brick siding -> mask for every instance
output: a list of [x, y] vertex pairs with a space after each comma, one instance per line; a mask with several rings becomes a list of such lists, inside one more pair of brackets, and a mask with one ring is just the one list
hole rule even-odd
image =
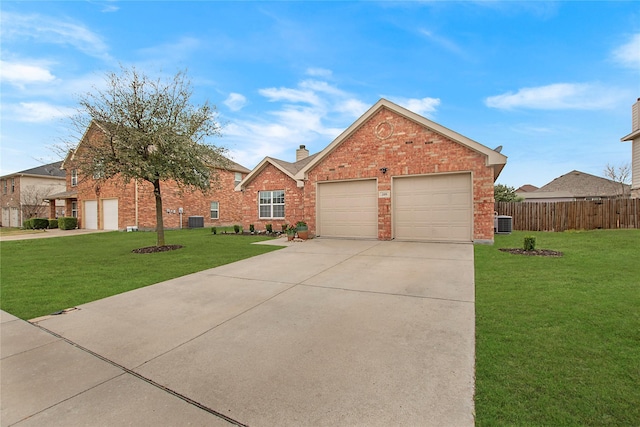
[[[249, 184], [242, 193], [242, 226], [247, 231], [252, 223], [256, 230], [264, 230], [267, 224], [273, 224], [273, 231], [280, 231], [283, 224], [294, 224], [300, 220], [306, 219], [304, 208], [304, 202], [303, 189], [297, 187], [296, 183], [293, 179], [271, 164], [267, 164], [265, 168]], [[259, 191], [273, 191], [276, 190], [285, 190], [285, 219], [259, 219]]]

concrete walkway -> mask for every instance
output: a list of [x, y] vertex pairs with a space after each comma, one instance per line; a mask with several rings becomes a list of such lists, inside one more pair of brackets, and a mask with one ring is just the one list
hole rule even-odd
[[66, 314], [44, 318], [31, 325], [3, 312], [1, 336], [1, 425], [133, 425], [378, 426], [402, 425], [439, 426], [473, 426], [474, 381], [474, 294], [473, 245], [315, 239], [277, 251], [90, 303]]

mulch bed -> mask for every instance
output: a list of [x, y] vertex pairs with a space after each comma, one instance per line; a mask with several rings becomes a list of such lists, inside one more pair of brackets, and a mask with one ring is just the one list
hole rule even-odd
[[137, 249], [132, 250], [132, 253], [139, 253], [141, 254], [150, 253], [165, 252], [179, 249], [183, 247], [182, 245], [165, 245], [163, 246], [155, 246], [145, 247]]
[[550, 250], [543, 249], [539, 249], [527, 251], [523, 249], [519, 248], [500, 248], [499, 250], [504, 252], [508, 252], [512, 254], [526, 255], [531, 256], [559, 257], [563, 256], [562, 252]]

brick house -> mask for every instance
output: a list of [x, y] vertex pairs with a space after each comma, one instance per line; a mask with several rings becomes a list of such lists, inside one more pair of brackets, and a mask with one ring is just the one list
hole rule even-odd
[[[98, 123], [92, 122], [74, 151], [69, 154], [61, 166], [66, 172], [66, 191], [51, 196], [65, 201], [68, 216], [78, 217], [78, 227], [88, 229], [123, 230], [129, 227], [137, 227], [141, 229], [155, 229], [156, 222], [155, 201], [152, 184], [145, 181], [132, 181], [125, 183], [118, 179], [97, 180], [92, 177], [82, 176], [74, 166], [75, 158], [82, 150], [83, 142], [89, 138], [102, 138], [105, 131]], [[250, 170], [230, 160], [226, 169], [218, 169], [210, 191], [180, 189], [174, 181], [163, 181], [161, 185], [164, 212], [163, 219], [165, 228], [187, 228], [190, 217], [203, 217], [204, 226], [240, 224], [242, 196], [233, 190]]]
[[276, 230], [282, 225], [302, 220], [307, 221], [311, 235], [315, 236], [434, 241], [493, 242], [494, 183], [507, 162], [504, 155], [382, 98], [323, 150], [311, 156], [303, 145], [297, 152], [296, 162], [292, 163], [267, 157], [236, 186], [236, 191], [242, 192], [242, 224], [245, 229], [252, 223], [258, 229], [271, 222]]
[[36, 167], [0, 177], [0, 206], [2, 207], [1, 226], [6, 227], [22, 227], [23, 221], [33, 217], [46, 217], [52, 212], [52, 218], [64, 214], [64, 204], [50, 204], [46, 200], [51, 194], [59, 192], [65, 189], [65, 173], [61, 169], [61, 161]]

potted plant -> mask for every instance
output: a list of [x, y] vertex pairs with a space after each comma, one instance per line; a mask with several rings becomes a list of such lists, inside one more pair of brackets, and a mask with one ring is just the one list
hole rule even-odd
[[308, 239], [308, 227], [306, 222], [304, 221], [298, 221], [296, 225], [297, 234], [300, 239], [304, 240]]
[[292, 224], [291, 224], [287, 226], [285, 231], [287, 236], [288, 241], [289, 241], [293, 240], [296, 232], [296, 227]]

